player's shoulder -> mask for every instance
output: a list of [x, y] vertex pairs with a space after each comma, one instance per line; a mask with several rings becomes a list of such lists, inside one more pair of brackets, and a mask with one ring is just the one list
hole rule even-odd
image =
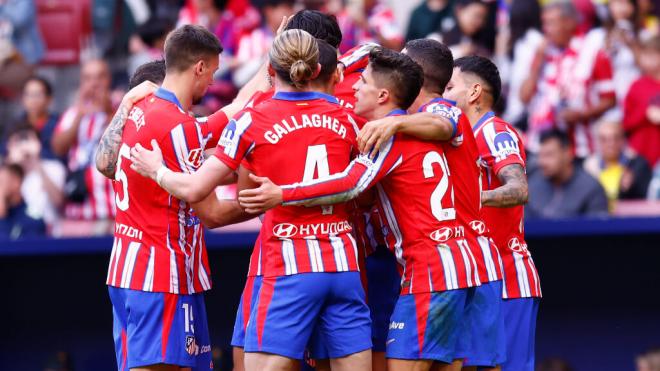
[[451, 102], [443, 99], [441, 100], [436, 100], [426, 104], [420, 108], [420, 112], [427, 112], [441, 115], [451, 119], [457, 123], [463, 115], [463, 111]]

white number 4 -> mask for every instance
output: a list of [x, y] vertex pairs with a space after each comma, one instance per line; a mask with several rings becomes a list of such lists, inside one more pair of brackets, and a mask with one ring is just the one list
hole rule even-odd
[[[313, 145], [308, 147], [306, 158], [303, 182], [306, 182], [315, 179], [327, 177], [330, 175], [327, 152], [325, 144]], [[322, 206], [322, 215], [328, 215], [333, 213], [333, 206]], [[313, 177], [316, 172], [317, 177]]]

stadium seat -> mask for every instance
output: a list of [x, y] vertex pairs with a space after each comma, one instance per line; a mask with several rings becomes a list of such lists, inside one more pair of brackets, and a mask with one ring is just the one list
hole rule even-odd
[[90, 0], [37, 0], [37, 17], [43, 40], [46, 46], [46, 52], [41, 64], [46, 65], [67, 65], [80, 63], [80, 52], [91, 32], [91, 19]]

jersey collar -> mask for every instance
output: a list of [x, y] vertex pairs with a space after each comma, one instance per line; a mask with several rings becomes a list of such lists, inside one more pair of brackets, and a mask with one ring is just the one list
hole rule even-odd
[[493, 111], [489, 111], [483, 115], [477, 122], [473, 127], [473, 131], [475, 131], [483, 125], [486, 121], [495, 116]]
[[162, 99], [174, 104], [178, 106], [181, 110], [185, 112], [185, 111], [182, 106], [178, 99], [174, 93], [168, 90], [161, 87], [155, 92], [155, 96]]
[[406, 115], [407, 113], [405, 110], [401, 109], [395, 109], [391, 111], [385, 116], [387, 117], [391, 116], [395, 116]]
[[426, 107], [431, 104], [436, 103], [447, 103], [451, 105], [452, 106], [456, 106], [456, 102], [451, 100], [446, 99], [441, 97], [436, 97], [427, 103], [420, 107], [421, 108], [417, 111], [419, 112], [423, 112]]
[[273, 95], [273, 99], [285, 100], [292, 101], [299, 101], [319, 99], [323, 99], [331, 103], [336, 104], [340, 104], [337, 98], [333, 96], [326, 94], [318, 92], [277, 92]]

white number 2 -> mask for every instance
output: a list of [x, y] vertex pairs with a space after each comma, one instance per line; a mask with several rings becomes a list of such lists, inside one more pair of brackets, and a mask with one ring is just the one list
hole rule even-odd
[[121, 183], [122, 187], [122, 197], [121, 199], [118, 192], [115, 199], [117, 208], [122, 211], [126, 211], [129, 207], [128, 179], [126, 174], [122, 168], [122, 157], [129, 159], [130, 157], [130, 147], [124, 143], [123, 143], [119, 150], [119, 154], [116, 168], [115, 179]]
[[[433, 164], [438, 163], [442, 171], [440, 181], [433, 192], [430, 201], [432, 213], [438, 221], [452, 220], [456, 218], [455, 208], [443, 208], [442, 201], [446, 193], [449, 189], [449, 169], [444, 154], [442, 155], [434, 151], [431, 151], [426, 154], [423, 160], [423, 172], [426, 179], [434, 177]], [[451, 195], [452, 205], [454, 200], [453, 188], [451, 190]]]
[[[309, 146], [307, 151], [304, 171], [303, 182], [306, 182], [314, 179], [327, 177], [330, 175], [326, 145], [322, 144], [320, 145], [315, 145]], [[332, 206], [322, 206], [322, 214], [327, 215], [332, 214]], [[314, 176], [315, 172], [317, 174], [316, 178]]]

